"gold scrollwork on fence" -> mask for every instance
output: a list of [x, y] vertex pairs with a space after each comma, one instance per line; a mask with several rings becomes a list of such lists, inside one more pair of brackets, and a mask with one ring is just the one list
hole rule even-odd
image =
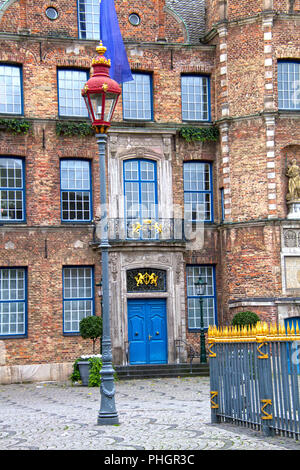
[[214, 344], [208, 343], [208, 344], [207, 348], [208, 346], [209, 357], [216, 357], [216, 353], [213, 351], [212, 350], [212, 346], [213, 348]]
[[260, 354], [256, 357], [259, 359], [267, 359], [269, 358], [268, 353], [263, 353], [261, 350], [262, 347], [268, 344], [266, 342], [262, 342], [262, 344], [261, 342], [257, 348], [257, 352]]
[[214, 409], [218, 409], [219, 407], [219, 405], [214, 401], [217, 396], [218, 398], [218, 391], [212, 391], [210, 392], [211, 396], [211, 408]]
[[[208, 330], [208, 341], [210, 345], [217, 343], [229, 343], [252, 342], [260, 343], [259, 350], [264, 343], [275, 341], [300, 341], [300, 332], [299, 325], [288, 327], [286, 331], [284, 325], [269, 324], [258, 322], [255, 326], [247, 327], [228, 326], [222, 327], [210, 326]], [[264, 354], [260, 351], [261, 354]]]
[[261, 408], [261, 413], [264, 415], [260, 418], [264, 420], [269, 420], [273, 419], [273, 415], [272, 414], [267, 412], [265, 409], [268, 406], [272, 406], [272, 400], [270, 399], [262, 399], [261, 402], [264, 405]]

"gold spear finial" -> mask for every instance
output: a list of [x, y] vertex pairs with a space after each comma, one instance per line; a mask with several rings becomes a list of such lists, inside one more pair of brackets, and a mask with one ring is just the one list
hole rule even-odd
[[111, 64], [111, 60], [104, 57], [104, 55], [107, 49], [103, 44], [101, 40], [99, 44], [96, 48], [96, 50], [99, 55], [99, 57], [92, 60], [92, 65], [97, 64], [102, 64], [110, 66]]
[[99, 55], [103, 56], [107, 49], [103, 44], [101, 40], [99, 44], [96, 48], [96, 50], [99, 54]]

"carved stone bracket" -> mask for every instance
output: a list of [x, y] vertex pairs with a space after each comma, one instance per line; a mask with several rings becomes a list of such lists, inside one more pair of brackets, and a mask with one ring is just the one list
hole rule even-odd
[[109, 144], [110, 156], [113, 158], [115, 158], [117, 153], [118, 143], [118, 137], [115, 135], [111, 135], [109, 139]]
[[111, 253], [110, 256], [110, 264], [113, 281], [115, 281], [117, 280], [118, 268], [118, 255], [115, 253]]
[[163, 149], [164, 155], [166, 160], [170, 160], [172, 155], [171, 152], [171, 137], [169, 136], [163, 136]]

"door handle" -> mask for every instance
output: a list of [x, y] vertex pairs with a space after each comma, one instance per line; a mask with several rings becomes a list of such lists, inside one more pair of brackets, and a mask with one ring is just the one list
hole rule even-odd
[[159, 335], [159, 331], [156, 331], [156, 335]]
[[149, 337], [149, 342], [152, 337], [149, 333], [148, 339]]

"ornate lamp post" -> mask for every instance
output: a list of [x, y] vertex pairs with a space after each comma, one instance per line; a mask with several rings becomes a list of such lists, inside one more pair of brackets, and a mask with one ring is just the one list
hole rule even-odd
[[200, 307], [200, 363], [207, 363], [206, 353], [205, 340], [204, 328], [203, 309], [203, 296], [205, 291], [205, 287], [207, 283], [201, 278], [199, 278], [194, 284], [196, 288], [196, 292], [199, 297]]
[[106, 187], [106, 165], [105, 156], [107, 137], [106, 132], [110, 125], [112, 118], [121, 90], [119, 84], [110, 78], [109, 73], [110, 61], [104, 57], [106, 49], [101, 43], [96, 49], [99, 54], [97, 58], [92, 60], [93, 74], [84, 87], [82, 91], [82, 95], [85, 101], [92, 124], [95, 129], [99, 152], [100, 180], [101, 223], [101, 241], [100, 245], [102, 258], [102, 292], [103, 305], [102, 314], [103, 322], [102, 355], [101, 384], [100, 388], [101, 402], [97, 424], [102, 425], [113, 425], [119, 423], [118, 416], [115, 405], [115, 396], [114, 373], [112, 365], [112, 355], [110, 329], [109, 281], [109, 252], [107, 216]]

